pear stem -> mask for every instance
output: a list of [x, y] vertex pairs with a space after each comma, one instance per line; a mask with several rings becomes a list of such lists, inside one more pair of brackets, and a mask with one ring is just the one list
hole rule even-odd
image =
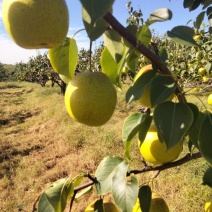
[[85, 28], [79, 30], [75, 33], [74, 34], [72, 37], [73, 38], [80, 32], [86, 29], [83, 29]]

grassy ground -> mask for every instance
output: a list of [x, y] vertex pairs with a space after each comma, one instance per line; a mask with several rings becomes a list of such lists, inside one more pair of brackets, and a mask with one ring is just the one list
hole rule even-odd
[[[39, 194], [53, 182], [61, 178], [70, 176], [73, 177], [83, 172], [94, 173], [100, 161], [107, 155], [113, 155], [124, 157], [124, 150], [121, 138], [121, 130], [124, 118], [133, 111], [138, 111], [141, 106], [135, 103], [129, 105], [124, 105], [124, 93], [119, 92], [119, 101], [114, 115], [110, 121], [104, 126], [95, 128], [82, 125], [73, 121], [67, 114], [64, 105], [64, 100], [62, 95], [60, 95], [58, 87], [53, 88], [47, 85], [47, 87], [41, 87], [37, 84], [23, 83], [0, 83], [0, 194], [0, 211], [4, 212], [31, 211], [33, 203]], [[211, 190], [207, 187], [201, 185], [203, 173], [208, 166], [202, 158], [177, 167], [161, 172], [159, 176], [154, 180], [153, 189], [163, 196], [169, 205], [171, 212], [196, 212], [203, 211], [204, 204], [211, 196]], [[81, 198], [79, 202], [74, 204], [74, 211], [80, 211], [97, 196], [93, 193]], [[141, 168], [142, 164], [135, 140], [132, 150], [132, 169]], [[153, 176], [153, 172], [138, 176], [140, 184], [146, 183]], [[195, 104], [199, 104], [199, 99], [195, 97]], [[188, 151], [186, 145], [182, 155]], [[201, 97], [205, 103], [205, 96]]]

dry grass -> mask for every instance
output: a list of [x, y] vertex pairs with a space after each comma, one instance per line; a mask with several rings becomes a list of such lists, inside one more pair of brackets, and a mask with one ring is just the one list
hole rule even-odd
[[[84, 172], [94, 173], [100, 161], [107, 155], [113, 155], [124, 157], [124, 149], [121, 138], [121, 130], [124, 118], [133, 111], [137, 111], [141, 107], [137, 104], [125, 105], [124, 100], [124, 93], [119, 92], [119, 101], [114, 115], [110, 121], [104, 126], [95, 128], [82, 125], [71, 120], [65, 110], [63, 97], [59, 92], [59, 88], [52, 88], [48, 85], [44, 88], [36, 84], [24, 83], [0, 83], [0, 90], [0, 184], [0, 211], [6, 212], [31, 211], [33, 203], [38, 195], [53, 182], [61, 178], [70, 176], [73, 177]], [[164, 171], [154, 180], [153, 188], [165, 198], [170, 207], [170, 211], [176, 212], [180, 211], [189, 212], [203, 211], [203, 207], [205, 200], [209, 198], [211, 194], [210, 189], [201, 185], [202, 176], [208, 165], [201, 159], [187, 163], [183, 166]], [[133, 152], [131, 166], [132, 169], [139, 168], [142, 166], [139, 153], [135, 141], [132, 147]], [[95, 193], [93, 193], [81, 198], [79, 203], [74, 204], [74, 211], [79, 211], [95, 198]], [[148, 182], [153, 173], [147, 173], [138, 177], [141, 184]]]

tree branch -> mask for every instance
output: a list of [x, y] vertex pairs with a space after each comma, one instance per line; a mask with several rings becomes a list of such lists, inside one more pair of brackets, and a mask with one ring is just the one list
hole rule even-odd
[[[201, 158], [202, 156], [200, 152], [198, 152], [191, 155], [190, 153], [187, 154], [182, 158], [176, 161], [169, 163], [158, 166], [152, 167], [154, 166], [145, 166], [143, 169], [139, 170], [132, 170], [126, 175], [129, 176], [132, 174], [139, 174], [150, 171], [157, 171], [157, 176], [159, 173], [159, 172], [167, 169], [182, 165], [192, 160]], [[95, 179], [95, 182], [92, 178], [92, 180], [85, 184], [74, 188], [74, 194], [76, 195], [77, 192], [89, 186], [92, 186], [96, 181]], [[72, 198], [74, 202], [74, 198], [72, 196]], [[68, 211], [70, 212], [72, 210]]]
[[190, 153], [187, 154], [182, 158], [176, 161], [169, 163], [158, 166], [152, 167], [154, 166], [145, 166], [143, 169], [139, 170], [132, 170], [129, 172], [129, 176], [131, 174], [138, 174], [150, 171], [161, 171], [178, 166], [183, 165], [183, 164], [188, 162], [192, 160], [201, 158], [202, 156], [200, 152], [198, 152], [191, 155]]
[[[169, 79], [173, 82], [175, 82], [175, 80], [172, 75], [170, 71], [164, 62], [159, 56], [154, 53], [148, 48], [140, 42], [122, 25], [120, 23], [110, 12], [107, 12], [104, 16], [103, 18], [110, 24], [114, 31], [115, 30], [117, 32], [125, 39], [135, 48], [141, 53], [154, 63], [158, 68], [161, 73], [169, 77]], [[175, 93], [177, 96], [179, 101], [182, 102], [186, 102], [185, 96], [183, 95], [179, 86], [176, 89]]]
[[70, 203], [69, 212], [71, 212], [71, 211], [73, 204], [73, 203], [75, 199], [75, 197], [78, 191], [79, 191], [93, 185], [94, 183], [98, 183], [97, 179], [94, 177], [92, 177], [89, 173], [84, 176], [87, 177], [91, 180], [91, 181], [87, 183], [80, 186], [74, 188], [74, 193], [71, 199]]
[[70, 203], [69, 212], [71, 212], [71, 211], [73, 204], [73, 203], [75, 199], [75, 197], [78, 191], [79, 191], [93, 185], [95, 183], [93, 180], [89, 182], [80, 186], [74, 188], [74, 193], [71, 199]]
[[[127, 172], [127, 176], [129, 176], [132, 174], [139, 174], [144, 173], [150, 171], [157, 171], [158, 175], [159, 173], [159, 172], [167, 169], [182, 165], [192, 160], [201, 158], [202, 156], [200, 152], [198, 152], [191, 155], [190, 153], [187, 154], [182, 158], [176, 161], [158, 166], [152, 167], [154, 166], [145, 166], [143, 169], [139, 170], [131, 170], [128, 174]], [[77, 193], [78, 192], [81, 190], [93, 185], [96, 183], [98, 183], [97, 179], [92, 177], [88, 174], [87, 176], [90, 180], [90, 181], [82, 185], [78, 186], [74, 188], [74, 193], [71, 199], [69, 210], [69, 212], [70, 212], [73, 205], [74, 200]], [[43, 192], [41, 192], [34, 202], [32, 212], [36, 211], [36, 205], [39, 200], [39, 199]]]

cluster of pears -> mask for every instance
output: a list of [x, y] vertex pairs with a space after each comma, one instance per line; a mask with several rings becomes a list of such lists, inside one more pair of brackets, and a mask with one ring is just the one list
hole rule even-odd
[[[115, 205], [111, 199], [112, 198], [104, 198], [103, 200], [97, 199], [96, 199], [92, 202], [86, 207], [85, 212], [91, 212], [98, 211], [98, 209], [103, 208], [105, 212], [117, 212], [119, 211], [117, 206]], [[169, 210], [168, 206], [166, 202], [158, 193], [154, 192], [152, 192], [150, 207], [150, 208], [149, 212], [169, 212]], [[137, 197], [137, 200], [133, 208], [132, 212], [142, 212], [141, 209], [139, 200]]]
[[[149, 212], [169, 212], [169, 210], [168, 206], [166, 202], [158, 193], [154, 192], [152, 192], [151, 201]], [[142, 212], [140, 207], [140, 203], [138, 198], [132, 212]]]
[[[168, 163], [173, 161], [178, 158], [178, 157], [182, 151], [183, 147], [183, 143], [181, 142], [180, 142], [175, 146], [169, 149], [167, 149], [166, 143], [161, 141], [158, 136], [158, 132], [155, 125], [153, 124], [152, 124], [147, 133], [145, 138], [143, 142], [142, 143], [139, 139], [138, 144], [138, 146], [141, 154], [145, 160], [153, 165], [158, 165]], [[143, 94], [138, 101], [143, 105], [149, 108], [153, 108], [152, 107], [150, 99], [150, 86], [147, 86], [143, 93]], [[134, 82], [136, 82], [139, 78], [141, 76], [148, 72], [154, 72], [152, 65], [151, 64], [143, 67], [142, 67], [135, 77]], [[174, 94], [172, 94], [164, 101], [170, 101], [174, 98]]]
[[116, 206], [112, 201], [111, 198], [105, 198], [102, 200], [97, 199], [92, 202], [86, 207], [85, 212], [91, 212], [98, 211], [98, 209], [103, 208], [105, 212], [118, 212], [118, 208]]
[[[23, 48], [30, 49], [36, 49], [45, 48], [49, 49], [61, 46], [65, 41], [69, 26], [69, 15], [67, 6], [65, 0], [3, 0], [2, 8], [3, 20], [5, 28], [10, 36], [16, 44]], [[116, 105], [117, 97], [115, 88], [112, 83], [106, 75], [102, 73], [98, 73], [86, 72], [88, 73], [83, 73], [75, 77], [70, 82], [67, 88], [65, 96], [65, 104], [68, 112], [73, 119], [81, 123], [91, 126], [100, 126], [106, 123], [111, 117], [114, 111]]]

